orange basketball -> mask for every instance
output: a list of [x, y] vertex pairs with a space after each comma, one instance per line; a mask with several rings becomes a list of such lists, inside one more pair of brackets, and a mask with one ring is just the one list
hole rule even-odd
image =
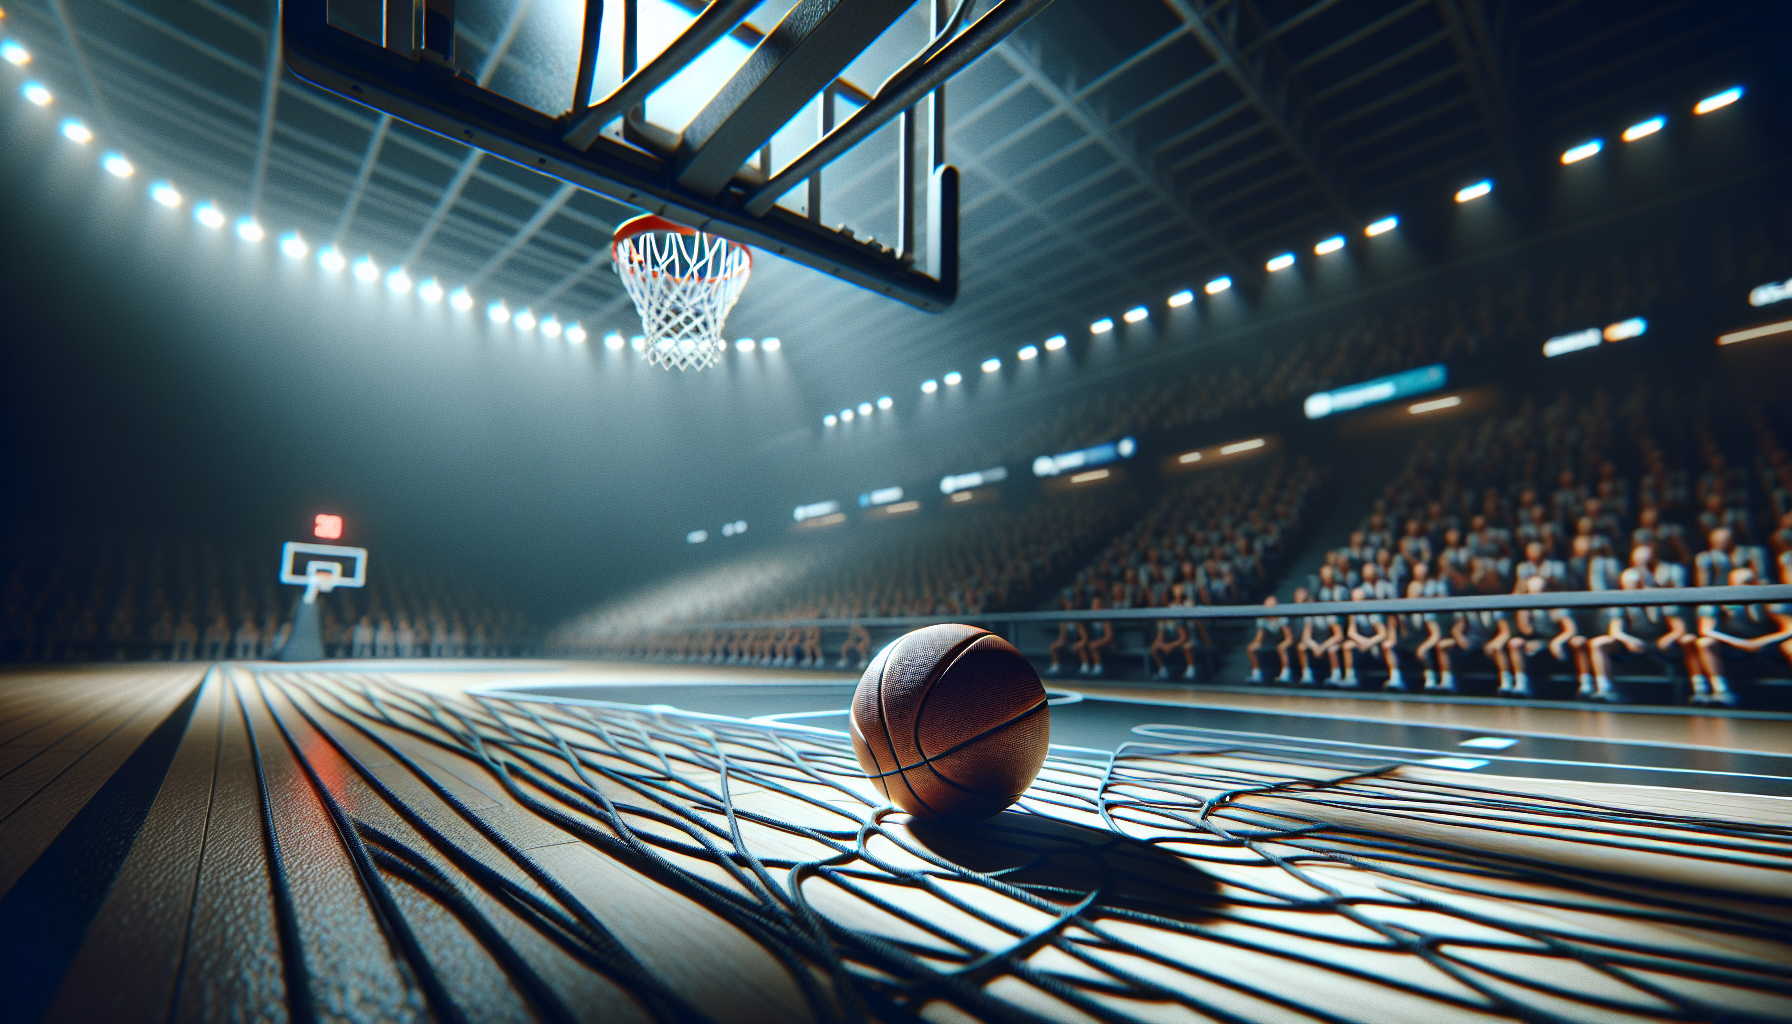
[[1049, 743], [1049, 713], [1046, 694], [1034, 668], [1013, 646], [991, 632], [967, 625], [943, 624], [912, 631], [885, 647], [869, 664], [855, 692], [851, 718], [851, 741], [863, 770], [893, 804], [919, 817], [946, 820], [983, 819], [1009, 806], [1028, 788], [1044, 763]]

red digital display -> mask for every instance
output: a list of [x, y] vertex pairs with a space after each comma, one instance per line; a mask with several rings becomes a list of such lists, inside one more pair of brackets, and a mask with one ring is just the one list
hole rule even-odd
[[343, 521], [341, 516], [332, 514], [317, 514], [314, 521], [314, 534], [317, 538], [332, 540], [341, 538], [343, 530]]

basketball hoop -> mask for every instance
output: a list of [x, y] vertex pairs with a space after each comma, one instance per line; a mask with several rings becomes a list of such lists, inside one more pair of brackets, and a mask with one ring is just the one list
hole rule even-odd
[[751, 251], [744, 245], [648, 214], [626, 221], [615, 230], [611, 262], [642, 317], [645, 339], [643, 350], [649, 364], [671, 369], [703, 369], [718, 362], [727, 344], [721, 339], [725, 320], [749, 278], [752, 262]]

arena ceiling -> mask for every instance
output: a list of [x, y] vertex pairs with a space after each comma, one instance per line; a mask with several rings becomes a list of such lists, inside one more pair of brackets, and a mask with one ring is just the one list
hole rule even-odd
[[[803, 418], [1086, 323], [1223, 273], [1247, 280], [1272, 256], [1423, 201], [1439, 203], [1462, 184], [1492, 176], [1506, 201], [1521, 208], [1565, 146], [1680, 92], [1728, 85], [1736, 70], [1779, 43], [1785, 18], [1774, 2], [1522, 3], [1493, 0], [1060, 0], [950, 84], [949, 159], [964, 171], [964, 270], [960, 302], [941, 317], [921, 313], [795, 266], [767, 260], [730, 322], [731, 333], [783, 336], [801, 389], [815, 400]], [[206, 181], [221, 205], [371, 254], [384, 265], [407, 265], [589, 326], [633, 333], [633, 312], [604, 259], [612, 227], [637, 211], [370, 111], [298, 80], [279, 61], [274, 4], [246, 0], [25, 0], [6, 9], [6, 30], [32, 47], [42, 73], [86, 105], [99, 130], [158, 165]], [[499, 61], [528, 59], [496, 37], [485, 50]]]

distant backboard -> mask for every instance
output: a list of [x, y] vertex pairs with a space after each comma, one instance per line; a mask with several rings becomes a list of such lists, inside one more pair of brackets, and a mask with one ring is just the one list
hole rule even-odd
[[364, 587], [365, 581], [367, 552], [365, 548], [297, 542], [287, 542], [283, 545], [280, 574], [282, 584], [309, 585], [313, 576], [321, 572], [334, 573], [333, 587]]
[[956, 170], [944, 162], [944, 82], [1051, 2], [1047, 0], [1000, 0], [973, 20], [974, 0], [720, 0], [710, 4], [668, 0], [286, 0], [282, 21], [286, 57], [295, 74], [399, 118], [694, 228], [767, 250], [927, 310], [943, 310], [957, 296], [959, 199]]

